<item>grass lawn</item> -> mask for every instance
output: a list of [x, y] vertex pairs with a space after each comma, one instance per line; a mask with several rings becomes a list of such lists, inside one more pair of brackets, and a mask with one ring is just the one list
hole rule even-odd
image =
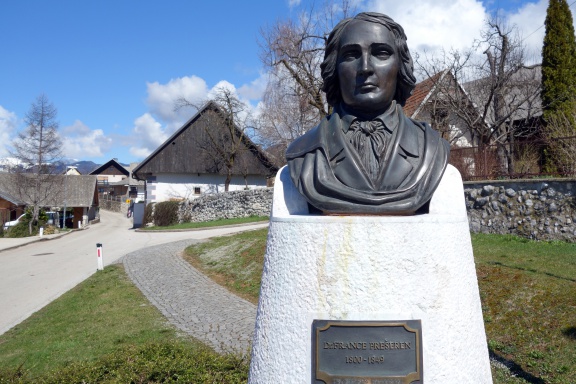
[[249, 231], [230, 236], [217, 237], [208, 242], [204, 242], [187, 248], [184, 257], [192, 265], [201, 270], [219, 284], [228, 288], [233, 292], [257, 305], [265, 250], [268, 228], [259, 230]]
[[536, 242], [509, 236], [474, 235], [473, 244], [489, 348], [500, 359], [526, 381], [498, 381], [505, 383], [576, 383], [576, 244], [556, 242]]
[[[509, 236], [485, 235], [473, 235], [472, 239], [489, 348], [497, 363], [493, 364], [493, 381], [498, 384], [533, 383], [556, 383], [575, 384], [576, 378], [576, 244], [557, 242], [536, 242]], [[187, 249], [187, 260], [227, 288], [255, 303], [258, 297], [267, 229], [214, 239], [210, 242], [192, 246]]]
[[[193, 339], [180, 335], [146, 299], [129, 280], [119, 264], [96, 274], [0, 337], [0, 383], [150, 383], [154, 382], [211, 383], [246, 383], [248, 366], [246, 361], [234, 356], [219, 356]], [[534, 242], [507, 236], [473, 235], [473, 243], [489, 348], [496, 361], [493, 365], [493, 376], [495, 384], [544, 383], [576, 383], [576, 269], [576, 244]], [[267, 230], [263, 229], [215, 239], [188, 248], [186, 258], [229, 289], [253, 302], [257, 302]]]
[[264, 222], [269, 220], [269, 216], [251, 216], [249, 217], [243, 218], [223, 219], [205, 222], [189, 223], [184, 223], [167, 226], [162, 226], [142, 227], [141, 230], [177, 230], [188, 229], [203, 228], [230, 225], [246, 224], [251, 223]]
[[130, 281], [121, 265], [113, 265], [94, 275], [30, 317], [22, 323], [0, 336], [0, 383], [21, 383], [116, 382], [120, 383], [139, 382], [154, 382], [176, 377], [181, 379], [172, 382], [211, 382], [213, 377], [228, 377], [224, 382], [245, 382], [247, 375], [246, 362], [232, 356], [219, 356], [200, 343], [189, 337], [178, 335], [176, 330]]

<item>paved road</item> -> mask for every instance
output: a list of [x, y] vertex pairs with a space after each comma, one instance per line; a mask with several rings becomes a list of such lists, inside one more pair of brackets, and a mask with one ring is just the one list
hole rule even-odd
[[183, 260], [180, 255], [185, 246], [198, 241], [192, 240], [183, 241], [151, 247], [126, 255], [123, 260], [128, 275], [152, 303], [165, 315], [168, 320], [182, 331], [193, 336], [209, 345], [219, 352], [234, 352], [242, 354], [248, 354], [254, 329], [256, 316], [256, 306], [232, 294], [202, 274]]
[[199, 240], [253, 228], [262, 228], [267, 224], [258, 224], [249, 227], [231, 228], [218, 228], [204, 231], [152, 233], [146, 232], [136, 232], [131, 229], [131, 221], [121, 214], [101, 210], [101, 223], [93, 225], [88, 230], [78, 231], [57, 239], [29, 244], [21, 247], [0, 252], [0, 335], [94, 273], [97, 265], [95, 244], [99, 242], [103, 244], [103, 257], [105, 266], [115, 262], [121, 257], [137, 250], [185, 239]]

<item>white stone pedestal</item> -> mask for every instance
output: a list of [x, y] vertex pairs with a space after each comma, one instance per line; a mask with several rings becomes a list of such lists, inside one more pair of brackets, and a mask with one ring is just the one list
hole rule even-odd
[[285, 167], [280, 171], [276, 180], [252, 354], [249, 383], [310, 383], [312, 375], [311, 323], [314, 319], [337, 320], [421, 320], [422, 332], [424, 384], [469, 383], [492, 383], [480, 301], [460, 175], [454, 167], [449, 166], [432, 200], [429, 214], [414, 216], [309, 216], [306, 203], [295, 188]]

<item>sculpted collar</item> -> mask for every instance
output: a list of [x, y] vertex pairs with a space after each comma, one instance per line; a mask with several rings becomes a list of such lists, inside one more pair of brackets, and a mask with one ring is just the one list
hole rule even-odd
[[[383, 123], [385, 127], [389, 132], [393, 132], [397, 128], [399, 121], [397, 113], [397, 105], [395, 100], [393, 100], [389, 108], [383, 113], [371, 120], [379, 120]], [[334, 108], [334, 112], [338, 114], [343, 123], [341, 128], [345, 134], [349, 130], [350, 126], [354, 121], [358, 119], [357, 117], [347, 112], [344, 107], [340, 103]]]

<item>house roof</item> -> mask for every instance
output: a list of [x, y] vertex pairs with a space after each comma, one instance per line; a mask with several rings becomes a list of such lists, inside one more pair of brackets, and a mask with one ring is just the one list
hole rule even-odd
[[126, 176], [129, 176], [129, 170], [122, 166], [116, 159], [112, 159], [90, 172], [89, 175], [97, 175], [101, 174], [105, 171], [111, 167], [115, 167], [118, 171]]
[[67, 166], [62, 170], [61, 174], [66, 175], [66, 174], [71, 175], [81, 175], [81, 173], [76, 166]]
[[137, 179], [134, 175], [134, 169], [140, 164], [135, 162], [136, 163], [130, 163], [129, 168], [130, 174], [129, 181], [129, 185], [132, 186], [143, 186], [145, 183], [145, 181]]
[[403, 108], [406, 115], [410, 117], [415, 118], [418, 113], [422, 107], [426, 102], [432, 94], [436, 85], [446, 73], [448, 71], [442, 71], [423, 81], [417, 84], [416, 85], [411, 95], [407, 100]]
[[7, 192], [0, 190], [0, 198], [6, 200], [15, 205], [25, 205], [25, 202], [13, 196]]
[[[90, 207], [94, 205], [94, 201], [97, 181], [96, 175], [77, 175], [79, 176], [52, 175], [50, 181], [44, 181], [44, 189], [51, 191], [42, 204], [45, 206], [63, 206], [65, 202], [67, 207]], [[16, 174], [0, 173], [0, 195], [11, 196], [22, 205], [31, 204], [30, 191], [25, 188]], [[29, 177], [28, 175], [22, 174], [23, 177]]]
[[[215, 112], [217, 116], [224, 121], [223, 113], [216, 103], [208, 102], [189, 120], [137, 166], [133, 170], [134, 177], [140, 180], [145, 180], [147, 174], [170, 173], [187, 173], [191, 174], [202, 173], [225, 174], [226, 170], [222, 165], [218, 165], [216, 157], [206, 148], [202, 148], [202, 141], [206, 142], [208, 136], [207, 129], [218, 129], [218, 125], [210, 122], [209, 112]], [[235, 127], [234, 133], [242, 140], [243, 150], [237, 154], [236, 164], [232, 171], [233, 175], [250, 174], [269, 176], [275, 173], [279, 169], [268, 158], [266, 154], [247, 137], [239, 128]], [[227, 138], [231, 134], [224, 129], [225, 125], [222, 123], [220, 137], [224, 142]]]
[[[541, 64], [522, 67], [512, 74], [507, 84], [510, 84], [504, 94], [504, 113], [510, 113], [510, 120], [517, 121], [534, 118], [541, 116], [543, 111], [540, 94], [542, 78], [541, 75]], [[487, 103], [489, 98], [493, 96], [490, 91], [490, 78], [483, 78], [472, 81], [462, 84], [463, 88], [468, 91], [475, 104], [481, 107]], [[491, 108], [493, 103], [489, 103]]]

